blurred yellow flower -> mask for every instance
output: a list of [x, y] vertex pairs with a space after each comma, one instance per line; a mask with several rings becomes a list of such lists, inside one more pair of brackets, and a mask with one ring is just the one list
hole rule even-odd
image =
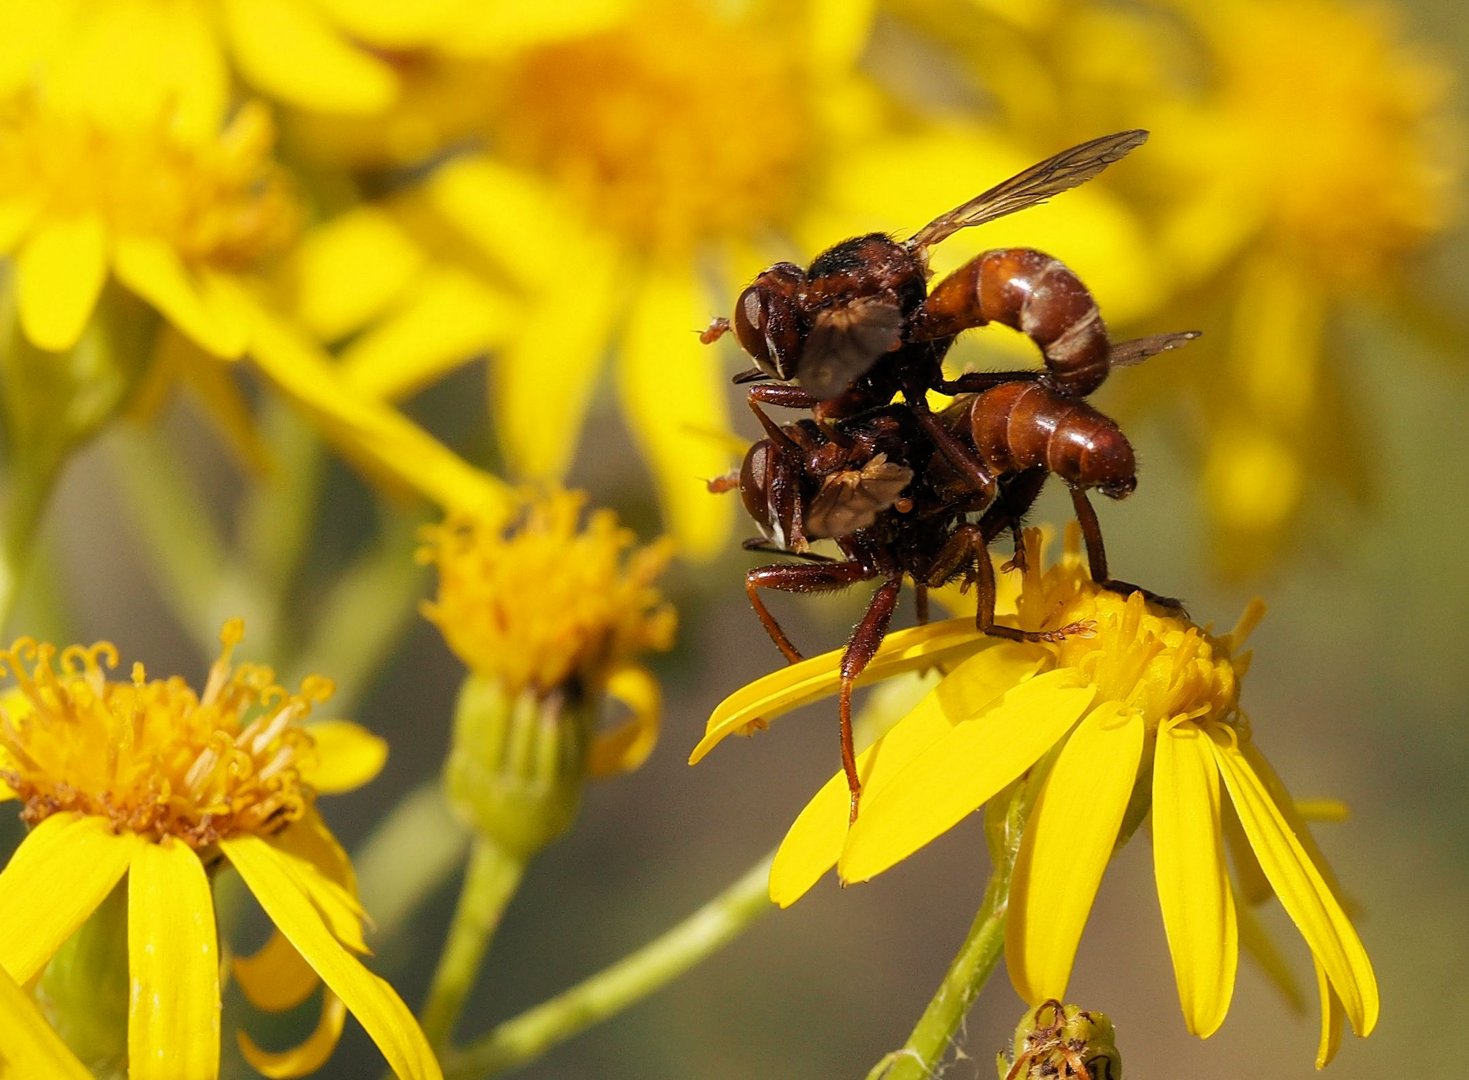
[[427, 530], [419, 558], [438, 567], [439, 583], [436, 599], [423, 605], [423, 612], [476, 677], [492, 682], [505, 698], [565, 696], [575, 702], [598, 701], [604, 692], [632, 708], [632, 720], [599, 736], [591, 751], [590, 770], [595, 774], [630, 770], [644, 761], [658, 735], [660, 697], [655, 679], [634, 660], [642, 653], [672, 646], [677, 615], [655, 584], [673, 552], [667, 539], [635, 550], [635, 539], [610, 510], [597, 509], [583, 519], [584, 493], [552, 490], [543, 497], [525, 496], [521, 515], [512, 521], [460, 513]]
[[[912, 229], [1037, 159], [995, 134], [930, 111], [905, 115], [858, 66], [871, 24], [867, 5], [814, 1], [783, 7], [761, 2], [692, 7], [645, 0], [560, 39], [516, 48], [479, 72], [478, 115], [451, 121], [485, 148], [449, 160], [406, 196], [350, 211], [306, 239], [296, 266], [302, 317], [326, 341], [344, 341], [343, 368], [355, 385], [390, 398], [409, 393], [480, 353], [490, 354], [490, 405], [510, 473], [531, 478], [560, 477], [570, 465], [595, 391], [609, 370], [623, 415], [658, 484], [670, 530], [690, 557], [708, 557], [723, 544], [734, 518], [733, 502], [709, 500], [702, 481], [728, 469], [728, 367], [695, 340], [714, 313], [727, 312], [740, 283], [782, 256], [807, 259], [853, 232]], [[1066, 197], [1088, 228], [1061, 233], [1042, 211], [1025, 215], [1029, 238], [1106, 282], [1134, 313], [1153, 293], [1132, 217], [1112, 199], [1086, 189]], [[984, 233], [996, 247], [1014, 238], [1004, 225]], [[955, 266], [964, 252], [951, 244], [935, 265]], [[365, 266], [367, 249], [389, 252], [387, 259]]]
[[[129, 1075], [136, 1077], [216, 1077], [219, 1068], [220, 986], [211, 874], [228, 862], [290, 944], [273, 946], [292, 955], [295, 969], [326, 983], [321, 1030], [296, 1051], [268, 1055], [240, 1036], [245, 1055], [268, 1075], [303, 1075], [319, 1067], [334, 1047], [345, 1008], [357, 1016], [399, 1076], [438, 1077], [440, 1070], [410, 1013], [390, 987], [355, 959], [367, 951], [349, 863], [314, 807], [317, 791], [362, 783], [381, 762], [381, 744], [363, 731], [336, 724], [320, 745], [300, 722], [333, 689], [327, 680], [311, 675], [295, 693], [276, 684], [270, 668], [230, 662], [244, 629], [236, 619], [220, 635], [224, 648], [200, 694], [177, 678], [150, 681], [138, 663], [129, 682], [108, 679], [119, 658], [111, 643], [60, 650], [23, 638], [0, 656], [15, 684], [0, 704], [0, 779], [5, 797], [18, 799], [31, 830], [0, 875], [0, 964], [17, 982], [30, 982], [126, 877], [127, 951], [130, 980], [127, 1039]], [[323, 747], [355, 744], [348, 766], [325, 760]], [[246, 995], [266, 998], [257, 976]]]
[[[259, 455], [242, 401], [217, 362], [250, 353], [258, 370], [310, 417], [346, 455], [373, 475], [448, 505], [483, 501], [497, 494], [497, 487], [391, 408], [344, 385], [326, 357], [309, 339], [275, 314], [261, 296], [257, 275], [296, 235], [299, 213], [292, 185], [271, 154], [273, 127], [264, 106], [249, 102], [229, 119], [195, 130], [179, 122], [171, 103], [155, 99], [156, 84], [115, 87], [88, 83], [88, 94], [70, 94], [65, 77], [53, 72], [0, 101], [0, 252], [14, 262], [4, 288], [12, 297], [20, 332], [36, 355], [11, 348], [8, 365], [70, 364], [77, 349], [91, 357], [97, 347], [83, 336], [94, 321], [110, 339], [98, 355], [130, 381], [194, 382], [229, 434]], [[183, 337], [154, 330], [148, 308], [158, 311]], [[99, 306], [128, 317], [103, 319]]]
[[[1064, 997], [1079, 940], [1102, 876], [1121, 834], [1130, 834], [1151, 802], [1157, 888], [1188, 1030], [1205, 1038], [1222, 1024], [1232, 995], [1238, 950], [1235, 892], [1224, 859], [1226, 822], [1237, 821], [1248, 858], [1304, 936], [1320, 973], [1325, 1032], [1318, 1060], [1330, 1058], [1343, 1014], [1361, 1036], [1377, 1023], [1378, 995], [1372, 967], [1302, 819], [1254, 741], [1238, 702], [1239, 680], [1249, 662], [1237, 649], [1264, 609], [1253, 605], [1232, 633], [1215, 638], [1178, 615], [1149, 607], [1139, 592], [1125, 599], [1090, 582], [1073, 529], [1062, 562], [1043, 572], [1038, 532], [1031, 530], [1015, 624], [1031, 631], [1089, 621], [1095, 630], [1053, 643], [1018, 643], [978, 637], [967, 618], [894, 634], [871, 666], [887, 666], [873, 678], [924, 665], [945, 665], [946, 674], [925, 699], [857, 759], [865, 797], [859, 818], [848, 829], [846, 777], [837, 773], [798, 817], [780, 848], [771, 872], [771, 896], [783, 906], [794, 902], [835, 864], [844, 882], [867, 880], [907, 857], [1033, 770], [1040, 787], [1025, 827], [1009, 897], [1005, 956], [1016, 990], [1030, 1004]], [[726, 735], [839, 688], [836, 653], [788, 667], [745, 688], [716, 709], [695, 759]]]
[[38, 65], [55, 67], [76, 86], [124, 85], [140, 79], [185, 116], [214, 117], [229, 96], [232, 71], [239, 73], [254, 90], [295, 105], [338, 113], [361, 114], [384, 110], [396, 100], [400, 81], [390, 54], [479, 24], [476, 0], [443, 0], [399, 5], [360, 0], [318, 3], [301, 0], [181, 0], [141, 4], [128, 0], [54, 0], [41, 5], [10, 4], [0, 11], [0, 39], [8, 43], [0, 64], [0, 95], [25, 82]]

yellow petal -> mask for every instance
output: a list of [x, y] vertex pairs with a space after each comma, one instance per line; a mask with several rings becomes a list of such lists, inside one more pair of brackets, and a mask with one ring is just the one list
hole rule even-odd
[[1013, 874], [1006, 942], [1006, 963], [1018, 994], [1033, 1006], [1049, 998], [1064, 999], [1078, 943], [1105, 868], [1109, 863], [1136, 776], [1144, 738], [1144, 720], [1119, 702], [1102, 702], [1080, 723], [1060, 753], [1031, 812]]
[[155, 129], [166, 116], [169, 135], [202, 141], [217, 136], [229, 95], [229, 76], [208, 11], [198, 4], [94, 3], [72, 16], [57, 49], [45, 60], [45, 93], [49, 107], [66, 114], [83, 114], [110, 130]]
[[[610, 346], [611, 330], [618, 305], [615, 284], [619, 264], [607, 248], [591, 243], [566, 250], [567, 265], [576, 267], [574, 297], [559, 287], [564, 277], [553, 278], [537, 294], [527, 299], [515, 337], [492, 359], [489, 405], [512, 473], [537, 479], [561, 477], [569, 467], [582, 429], [586, 410]], [[547, 422], [547, 407], [554, 407], [556, 423]], [[568, 303], [574, 304], [569, 317]]]
[[1238, 936], [1233, 897], [1225, 867], [1218, 772], [1207, 738], [1194, 723], [1182, 723], [1158, 733], [1154, 764], [1152, 810], [1155, 880], [1181, 1004], [1189, 1032], [1206, 1038], [1217, 1030], [1228, 1012], [1234, 986], [1238, 956]]
[[[696, 764], [715, 746], [733, 733], [747, 733], [791, 710], [838, 693], [840, 685], [839, 665], [843, 650], [835, 650], [777, 670], [738, 689], [721, 702], [711, 714], [704, 737], [691, 753], [690, 764]], [[958, 618], [888, 633], [880, 650], [857, 681], [858, 686], [874, 683], [900, 673], [954, 662], [966, 655], [996, 646], [1000, 640], [977, 633], [973, 618]]]
[[390, 66], [348, 40], [308, 5], [284, 0], [223, 0], [225, 21], [236, 62], [246, 79], [266, 93], [304, 107], [325, 112], [363, 114], [380, 112], [389, 106], [398, 94], [398, 81]]
[[740, 505], [737, 498], [709, 493], [707, 480], [727, 473], [735, 461], [715, 433], [729, 430], [730, 420], [726, 406], [725, 371], [715, 354], [699, 345], [696, 331], [706, 324], [711, 304], [696, 286], [691, 273], [668, 274], [647, 266], [640, 273], [641, 287], [632, 308], [617, 367], [618, 389], [624, 414], [658, 482], [666, 521], [685, 558], [710, 560], [724, 547]]
[[355, 877], [349, 857], [322, 820], [315, 808], [271, 839], [271, 846], [281, 866], [293, 876], [301, 887], [311, 895], [321, 917], [342, 944], [358, 953], [370, 953], [363, 937], [363, 926], [366, 916], [357, 898]]
[[172, 1080], [181, 1076], [206, 1080], [218, 1075], [220, 1044], [220, 989], [213, 898], [199, 855], [181, 841], [166, 837], [161, 843], [142, 843], [130, 864], [128, 883], [128, 948], [130, 983], [128, 1030], [129, 1080]]
[[1343, 1033], [1345, 1012], [1340, 999], [1331, 986], [1326, 973], [1320, 962], [1313, 957], [1315, 974], [1322, 1008], [1320, 1037], [1315, 1062], [1316, 1069], [1323, 1069], [1334, 1057], [1339, 1049]]
[[113, 258], [118, 277], [127, 287], [154, 306], [175, 326], [208, 353], [228, 359], [239, 357], [246, 346], [246, 326], [234, 317], [228, 306], [211, 304], [200, 282], [188, 271], [175, 251], [167, 244], [155, 237], [117, 237]]
[[17, 982], [28, 982], [117, 885], [143, 841], [133, 833], [113, 834], [103, 819], [60, 812], [45, 819], [26, 836], [0, 876], [0, 964]]
[[634, 715], [619, 726], [598, 734], [590, 752], [588, 770], [589, 776], [601, 778], [635, 770], [645, 761], [656, 744], [659, 735], [662, 697], [659, 683], [647, 669], [636, 665], [626, 665], [616, 670], [608, 680], [606, 691], [609, 698], [626, 706]]
[[272, 932], [265, 945], [255, 953], [247, 956], [234, 956], [231, 960], [231, 972], [245, 998], [255, 1007], [266, 1011], [279, 1012], [293, 1008], [305, 1001], [320, 983], [320, 978], [278, 930]]
[[[839, 873], [846, 882], [869, 880], [947, 831], [1026, 770], [1061, 739], [1092, 702], [1096, 689], [1089, 685], [1077, 686], [1078, 674], [1070, 669], [1053, 670], [1009, 686], [999, 694], [978, 656], [945, 677], [920, 707], [939, 710], [952, 726], [949, 734], [931, 744], [865, 800], [838, 863]], [[975, 674], [976, 687], [971, 691], [969, 673]]]
[[62, 220], [48, 219], [36, 224], [21, 247], [16, 262], [17, 298], [20, 320], [27, 338], [38, 347], [52, 351], [63, 351], [75, 345], [91, 315], [107, 275], [106, 237], [102, 221], [94, 215]]
[[16, 199], [2, 199], [0, 203], [0, 254], [9, 254], [21, 240], [36, 214], [36, 208], [32, 202]]
[[42, 1015], [35, 1002], [4, 970], [0, 970], [0, 1028], [4, 1033], [4, 1051], [0, 1061], [0, 1080], [31, 1080], [36, 1077], [51, 1080], [92, 1080], [92, 1074], [85, 1069]]
[[388, 984], [370, 972], [342, 946], [317, 911], [322, 898], [291, 869], [290, 860], [261, 837], [243, 836], [220, 842], [223, 851], [269, 917], [360, 1022], [398, 1076], [441, 1078], [442, 1072], [412, 1014]]
[[1274, 893], [1243, 830], [1232, 804], [1224, 806], [1224, 825], [1227, 847], [1230, 852], [1235, 869], [1239, 896], [1247, 906], [1260, 904], [1272, 897]]
[[[1036, 673], [1046, 656], [1042, 651], [1005, 641], [963, 662], [857, 759], [857, 770], [863, 786], [863, 807], [859, 822], [867, 820], [877, 795], [914, 760], [1003, 693]], [[836, 864], [849, 835], [849, 794], [845, 773], [838, 770], [805, 807], [784, 838], [771, 867], [770, 898], [784, 908], [794, 903]], [[942, 688], [952, 677], [964, 680], [966, 702]]]
[[1222, 739], [1210, 743], [1243, 828], [1265, 874], [1286, 911], [1325, 970], [1357, 1034], [1366, 1036], [1376, 1024], [1380, 1004], [1376, 981], [1369, 958], [1355, 930], [1311, 856], [1253, 766], [1237, 746], [1222, 743]]
[[237, 1042], [242, 1055], [257, 1072], [269, 1078], [287, 1078], [307, 1076], [323, 1067], [334, 1051], [343, 1030], [347, 1011], [346, 1006], [336, 995], [326, 991], [323, 996], [321, 1012], [317, 1026], [303, 1042], [288, 1050], [279, 1052], [268, 1052], [258, 1047], [242, 1029], [237, 1031]]
[[360, 329], [387, 307], [410, 283], [423, 266], [426, 256], [404, 233], [393, 217], [380, 207], [360, 205], [307, 233], [300, 242], [293, 265], [298, 314], [307, 328], [322, 341], [335, 341]]
[[500, 347], [510, 334], [520, 329], [520, 311], [505, 295], [493, 291], [471, 275], [451, 267], [436, 266], [420, 273], [392, 311], [343, 350], [340, 359], [342, 374], [353, 387], [373, 397], [389, 401], [398, 401], [433, 383], [465, 363]]
[[377, 776], [385, 764], [388, 754], [388, 746], [385, 740], [357, 724], [343, 720], [327, 720], [308, 724], [308, 730], [315, 744], [316, 753], [310, 767], [302, 769], [302, 778], [320, 793], [335, 794], [353, 790], [366, 784]]
[[241, 307], [249, 312], [252, 355], [261, 372], [310, 417], [343, 455], [379, 480], [420, 492], [447, 508], [510, 508], [510, 493], [500, 481], [473, 467], [392, 408], [352, 391], [318, 347], [241, 291], [236, 295]]
[[[553, 196], [544, 181], [521, 172], [485, 154], [468, 154], [437, 168], [422, 189], [428, 204], [511, 279], [515, 285], [530, 293], [560, 279], [567, 266], [577, 265], [571, 257], [590, 240], [584, 229], [577, 226], [568, 207]], [[579, 287], [572, 293], [579, 303]]]

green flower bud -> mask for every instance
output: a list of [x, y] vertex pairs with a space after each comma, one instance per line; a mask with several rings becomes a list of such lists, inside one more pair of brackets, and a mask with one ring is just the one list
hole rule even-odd
[[997, 1055], [997, 1067], [1000, 1080], [1060, 1080], [1122, 1080], [1122, 1067], [1113, 1024], [1103, 1013], [1060, 1003], [1053, 998], [1026, 1012], [1016, 1028], [1011, 1056]]

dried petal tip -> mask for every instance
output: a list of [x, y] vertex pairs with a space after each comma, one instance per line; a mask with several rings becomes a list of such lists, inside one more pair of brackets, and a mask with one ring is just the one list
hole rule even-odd
[[1025, 1014], [1016, 1029], [1011, 1057], [997, 1055], [998, 1080], [1061, 1080], [1122, 1080], [1122, 1066], [1113, 1025], [1102, 1012], [1085, 1010], [1050, 999]]

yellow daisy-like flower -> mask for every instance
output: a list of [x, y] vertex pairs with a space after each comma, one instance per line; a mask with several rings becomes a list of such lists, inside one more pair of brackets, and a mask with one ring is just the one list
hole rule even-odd
[[[536, 479], [565, 474], [596, 390], [605, 378], [616, 391], [623, 416], [659, 484], [669, 529], [690, 557], [708, 557], [724, 543], [738, 509], [732, 500], [710, 501], [702, 481], [728, 470], [728, 380], [736, 362], [699, 347], [694, 334], [733, 303], [740, 285], [781, 256], [805, 260], [852, 234], [886, 228], [903, 235], [1037, 158], [975, 126], [903, 116], [857, 65], [871, 27], [867, 5], [837, 3], [690, 5], [644, 0], [621, 7], [615, 19], [587, 19], [582, 33], [516, 48], [479, 71], [476, 93], [449, 97], [462, 112], [466, 100], [480, 103], [476, 116], [443, 119], [485, 148], [451, 159], [408, 196], [351, 211], [306, 239], [297, 266], [302, 317], [325, 340], [343, 342], [343, 369], [355, 385], [390, 398], [407, 394], [478, 354], [490, 355], [490, 407], [511, 474]], [[1051, 247], [1136, 308], [1157, 292], [1139, 256], [1137, 225], [1113, 198], [1085, 189], [1065, 198], [1086, 227], [1047, 225], [1045, 211], [1024, 214], [1030, 244]], [[940, 269], [969, 251], [955, 242], [941, 252]], [[1014, 239], [1002, 226], [983, 235], [992, 247]], [[369, 246], [392, 256], [365, 267], [362, 252]]]
[[1446, 67], [1400, 39], [1394, 13], [1387, 7], [1297, 0], [1284, 5], [1235, 0], [1220, 4], [1182, 4], [1216, 72], [1210, 92], [1179, 118], [1172, 153], [1185, 196], [1162, 225], [1177, 266], [1205, 293], [1224, 298], [1225, 307], [1208, 315], [1205, 350], [1218, 358], [1198, 372], [1202, 393], [1229, 405], [1205, 447], [1205, 493], [1221, 532], [1218, 548], [1241, 569], [1279, 543], [1305, 498], [1309, 477], [1332, 475], [1346, 493], [1360, 499], [1371, 486], [1373, 461], [1360, 450], [1361, 406], [1350, 388], [1350, 367], [1328, 344], [1330, 326], [1346, 311], [1367, 306], [1411, 325], [1415, 313], [1397, 310], [1410, 260], [1451, 225], [1462, 177], [1463, 132], [1453, 130], [1444, 108], [1452, 79]]
[[[1215, 638], [1177, 614], [1150, 607], [1138, 592], [1124, 599], [1089, 580], [1073, 534], [1063, 560], [1043, 573], [1038, 534], [1032, 531], [1015, 624], [1035, 631], [1088, 621], [1095, 631], [1053, 643], [1027, 644], [977, 637], [968, 618], [891, 634], [869, 678], [939, 664], [948, 672], [922, 702], [857, 759], [864, 793], [861, 815], [848, 830], [846, 778], [838, 772], [799, 816], [778, 852], [771, 876], [772, 899], [790, 905], [834, 865], [845, 881], [865, 881], [915, 852], [1020, 778], [1042, 770], [1011, 884], [1005, 953], [1013, 983], [1029, 1004], [1064, 998], [1076, 949], [1098, 885], [1122, 830], [1135, 827], [1150, 798], [1157, 888], [1188, 1030], [1205, 1038], [1222, 1023], [1231, 999], [1238, 951], [1236, 900], [1224, 859], [1226, 827], [1235, 822], [1247, 843], [1236, 854], [1258, 869], [1308, 944], [1321, 977], [1324, 1029], [1318, 1063], [1331, 1057], [1343, 1014], [1360, 1036], [1375, 1026], [1379, 1000], [1372, 967], [1302, 819], [1254, 741], [1237, 699], [1248, 657], [1237, 650], [1264, 609], [1253, 605], [1231, 633]], [[838, 654], [828, 654], [775, 673], [735, 694], [716, 710], [695, 760], [727, 734], [838, 689]]]
[[[346, 1009], [355, 1014], [400, 1076], [438, 1077], [440, 1070], [409, 1011], [388, 984], [369, 972], [354, 955], [367, 952], [349, 863], [314, 807], [317, 791], [360, 785], [381, 763], [381, 742], [338, 722], [318, 741], [300, 721], [332, 691], [329, 681], [312, 675], [296, 693], [277, 685], [269, 668], [230, 661], [244, 629], [237, 619], [222, 631], [223, 650], [200, 694], [179, 679], [151, 680], [137, 663], [128, 682], [108, 678], [119, 657], [110, 643], [61, 650], [23, 638], [0, 656], [15, 685], [0, 702], [0, 780], [32, 828], [0, 876], [0, 966], [21, 984], [31, 980], [125, 879], [129, 995], [127, 1045], [130, 1077], [214, 1077], [219, 1071], [220, 969], [210, 874], [233, 866], [284, 938], [242, 969], [245, 994], [268, 1008], [288, 1008], [300, 985], [326, 984], [320, 1029], [300, 1049], [268, 1054], [240, 1035], [246, 1058], [270, 1076], [302, 1075], [321, 1066], [335, 1044]], [[332, 747], [350, 751], [345, 758], [327, 759]], [[276, 980], [260, 977], [271, 959]]]
[[[587, 780], [633, 771], [645, 761], [658, 740], [662, 696], [656, 678], [636, 660], [642, 653], [671, 647], [676, 615], [655, 584], [672, 552], [668, 540], [634, 550], [634, 537], [609, 510], [594, 510], [583, 523], [584, 493], [552, 490], [542, 496], [525, 493], [522, 513], [513, 521], [459, 514], [426, 531], [420, 558], [437, 566], [440, 580], [436, 598], [421, 609], [471, 671], [460, 689], [445, 777], [450, 801], [475, 832], [521, 863], [566, 831], [575, 820]], [[598, 731], [609, 698], [632, 713], [623, 723]]]
[[[183, 116], [148, 78], [116, 87], [65, 69], [44, 71], [0, 101], [0, 253], [14, 264], [4, 283], [29, 353], [11, 348], [7, 364], [75, 367], [82, 385], [99, 363], [123, 371], [128, 383], [187, 381], [195, 384], [231, 436], [259, 455], [244, 404], [219, 362], [249, 354], [259, 370], [357, 464], [372, 474], [449, 506], [495, 498], [498, 487], [390, 407], [345, 385], [323, 351], [271, 309], [258, 276], [295, 238], [300, 213], [292, 185], [271, 154], [274, 129], [262, 105], [249, 102], [230, 118]], [[160, 313], [170, 328], [160, 334], [145, 313]], [[52, 411], [65, 416], [67, 402], [58, 402]]]
[[659, 698], [656, 680], [634, 660], [642, 653], [671, 647], [677, 615], [655, 584], [673, 553], [668, 539], [635, 550], [635, 536], [607, 509], [594, 510], [584, 521], [585, 494], [554, 489], [543, 497], [524, 496], [523, 513], [514, 521], [459, 512], [426, 532], [420, 558], [437, 566], [440, 582], [435, 600], [423, 604], [423, 612], [475, 676], [494, 682], [506, 696], [567, 694], [579, 700], [598, 698], [604, 691], [633, 709], [634, 720], [602, 736], [593, 755], [593, 772], [623, 771], [640, 765], [657, 741]]

